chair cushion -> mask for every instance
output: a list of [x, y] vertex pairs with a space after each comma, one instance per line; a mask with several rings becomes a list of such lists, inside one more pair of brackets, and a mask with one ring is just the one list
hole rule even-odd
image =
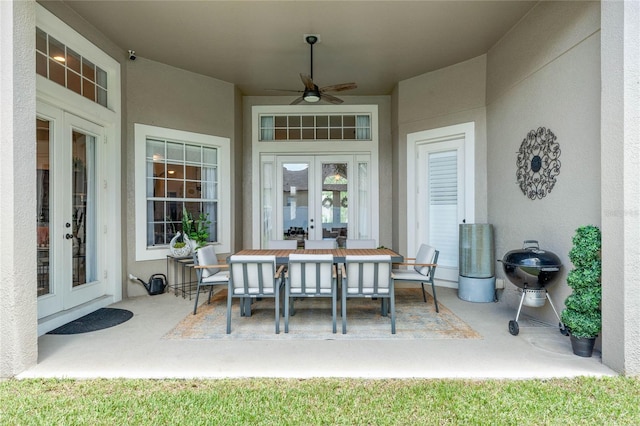
[[[390, 286], [391, 257], [387, 255], [355, 256], [349, 255], [345, 257], [346, 267], [346, 287], [350, 294], [356, 292], [361, 278], [363, 283], [363, 293], [373, 292], [376, 264], [378, 268], [378, 289], [379, 293], [384, 293], [386, 288]], [[363, 267], [360, 272], [361, 263]], [[343, 290], [346, 288], [343, 284]], [[359, 275], [362, 272], [362, 277]], [[356, 289], [355, 291], [350, 289]]]
[[289, 257], [288, 278], [290, 287], [292, 293], [301, 294], [303, 276], [302, 271], [304, 264], [304, 271], [305, 293], [310, 294], [315, 294], [317, 289], [317, 268], [319, 268], [320, 276], [320, 293], [326, 293], [331, 294], [333, 279], [333, 257], [331, 254], [325, 255], [303, 254], [291, 254]]
[[[422, 244], [416, 256], [415, 263], [418, 264], [428, 264], [433, 263], [433, 259], [435, 255], [436, 250], [432, 247], [426, 244]], [[424, 266], [415, 266], [414, 269], [419, 273], [423, 275], [428, 277], [430, 271], [430, 267]]]
[[413, 269], [392, 269], [392, 278], [397, 281], [397, 280], [404, 281], [418, 281], [422, 282], [429, 281], [429, 277], [417, 272]]
[[214, 274], [202, 279], [202, 283], [205, 284], [211, 284], [224, 283], [228, 282], [229, 278], [229, 275], [227, 271], [221, 271], [215, 274]]
[[[276, 260], [276, 256], [270, 256], [248, 255], [243, 256], [234, 255], [230, 257], [230, 276], [233, 280], [234, 294], [243, 294], [246, 281], [248, 288], [248, 293], [253, 294], [259, 293], [260, 277], [262, 277], [263, 293], [273, 293], [274, 286], [279, 289], [280, 278], [274, 279]], [[244, 269], [246, 263], [246, 277]]]
[[[198, 249], [196, 252], [197, 259], [199, 265], [214, 265], [218, 264], [218, 262], [214, 247], [210, 245], [208, 245]], [[203, 279], [215, 274], [221, 270], [218, 268], [207, 268], [202, 270], [202, 277]]]

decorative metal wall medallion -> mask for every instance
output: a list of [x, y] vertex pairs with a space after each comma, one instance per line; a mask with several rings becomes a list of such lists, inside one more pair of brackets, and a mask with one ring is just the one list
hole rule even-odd
[[541, 199], [551, 192], [556, 182], [556, 178], [560, 171], [561, 164], [559, 160], [561, 152], [559, 145], [556, 141], [556, 137], [552, 131], [544, 127], [540, 127], [536, 130], [531, 130], [523, 140], [519, 149], [516, 163], [517, 167], [516, 177], [521, 190], [529, 198], [533, 200], [537, 198]]

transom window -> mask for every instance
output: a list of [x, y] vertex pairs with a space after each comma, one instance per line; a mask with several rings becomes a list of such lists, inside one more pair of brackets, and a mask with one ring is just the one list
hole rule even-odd
[[338, 114], [308, 115], [298, 114], [288, 114], [284, 115], [260, 115], [260, 141], [292, 141], [335, 140], [371, 140], [371, 122], [370, 115]]
[[46, 78], [61, 85], [74, 92], [81, 95], [90, 100], [106, 107], [107, 103], [107, 72], [39, 28], [36, 28], [36, 73]]

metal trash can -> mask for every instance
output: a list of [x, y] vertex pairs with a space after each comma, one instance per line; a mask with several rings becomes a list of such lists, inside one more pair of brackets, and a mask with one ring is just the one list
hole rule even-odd
[[459, 229], [459, 271], [458, 294], [459, 298], [466, 301], [486, 303], [495, 301], [495, 276], [493, 228], [491, 224], [460, 224]]

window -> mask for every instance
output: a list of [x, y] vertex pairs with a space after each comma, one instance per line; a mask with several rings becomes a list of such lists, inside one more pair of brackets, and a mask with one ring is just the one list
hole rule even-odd
[[204, 214], [210, 222], [208, 231], [210, 242], [229, 248], [230, 230], [229, 220], [230, 216], [229, 193], [230, 177], [227, 165], [229, 164], [229, 139], [212, 136], [136, 124], [135, 128], [136, 150], [136, 229], [137, 241], [136, 246], [137, 260], [161, 258], [168, 252], [168, 244], [177, 231], [181, 231], [183, 211], [188, 211], [194, 218]]
[[370, 115], [339, 114], [306, 115], [296, 114], [288, 114], [284, 115], [260, 115], [260, 141], [313, 141], [336, 140], [371, 140], [371, 122]]
[[36, 73], [67, 88], [72, 91], [83, 96], [91, 101], [107, 107], [107, 72], [36, 26]]

